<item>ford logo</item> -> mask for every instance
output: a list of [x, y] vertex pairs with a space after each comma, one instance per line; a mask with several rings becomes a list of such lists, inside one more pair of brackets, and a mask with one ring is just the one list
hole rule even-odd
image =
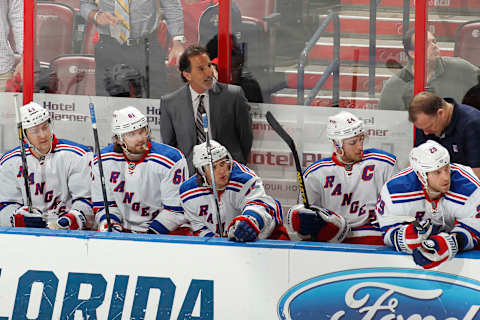
[[278, 315], [281, 320], [319, 320], [323, 319], [336, 320], [350, 320], [354, 319], [369, 320], [469, 320], [480, 319], [480, 282], [475, 280], [451, 274], [423, 270], [392, 268], [377, 268], [373, 269], [358, 269], [332, 273], [316, 277], [301, 283], [288, 290], [281, 298], [278, 305]]

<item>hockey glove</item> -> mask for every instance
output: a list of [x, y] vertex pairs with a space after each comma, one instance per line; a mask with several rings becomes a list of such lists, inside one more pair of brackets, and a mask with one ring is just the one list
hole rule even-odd
[[393, 233], [393, 237], [392, 241], [397, 251], [410, 253], [416, 248], [420, 246], [424, 240], [428, 239], [432, 231], [432, 226], [430, 218], [420, 222], [416, 221], [407, 225], [401, 226], [398, 230]]
[[63, 214], [53, 223], [48, 226], [51, 230], [52, 229], [73, 230], [84, 229], [86, 221], [84, 214], [80, 211], [73, 209]]
[[456, 237], [452, 235], [445, 233], [440, 233], [440, 234], [432, 236], [428, 239], [423, 241], [421, 245], [413, 251], [413, 258], [416, 264], [423, 267], [425, 269], [430, 269], [435, 267], [439, 265], [445, 261], [453, 258], [457, 253], [459, 248]]
[[[264, 223], [263, 221], [259, 221], [253, 216], [248, 214], [250, 210], [246, 210], [241, 216], [238, 216], [233, 219], [228, 228], [228, 238], [231, 240], [241, 242], [248, 242], [255, 241], [260, 233], [263, 226], [259, 225]], [[254, 211], [253, 214], [258, 215]]]
[[19, 208], [18, 208], [13, 216], [12, 222], [12, 226], [17, 227], [40, 228], [44, 228], [47, 226], [46, 221], [43, 216], [42, 211], [36, 208], [32, 208], [32, 212], [29, 212], [28, 206], [24, 206]]
[[303, 204], [297, 204], [288, 210], [287, 219], [287, 227], [292, 230], [299, 233], [303, 238], [306, 236], [310, 236], [312, 241], [331, 242], [342, 242], [348, 234], [349, 229], [345, 219], [334, 212], [327, 209], [314, 206], [310, 206], [310, 209], [306, 209]]
[[[112, 232], [123, 232], [123, 227], [119, 223], [112, 221], [111, 220]], [[98, 231], [101, 232], [108, 232], [108, 225], [105, 220], [104, 222], [99, 225], [99, 227]]]

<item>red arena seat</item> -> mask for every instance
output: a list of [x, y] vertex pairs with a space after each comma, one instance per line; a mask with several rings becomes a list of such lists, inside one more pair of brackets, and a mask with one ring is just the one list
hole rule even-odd
[[457, 29], [455, 45], [454, 55], [462, 58], [470, 62], [475, 65], [480, 66], [480, 20], [473, 20], [475, 21], [470, 21], [463, 24]]
[[50, 74], [49, 87], [52, 92], [63, 94], [84, 95], [95, 95], [95, 60], [93, 55], [62, 55], [52, 60], [50, 64]]
[[60, 3], [52, 2], [37, 2], [37, 59], [41, 62], [48, 62], [60, 55], [72, 53], [72, 42], [74, 15], [73, 10], [68, 6]]

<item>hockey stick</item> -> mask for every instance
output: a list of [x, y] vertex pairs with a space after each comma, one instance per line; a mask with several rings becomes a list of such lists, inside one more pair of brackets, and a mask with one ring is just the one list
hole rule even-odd
[[98, 160], [98, 164], [102, 191], [105, 210], [106, 220], [107, 220], [108, 232], [112, 232], [112, 228], [110, 216], [107, 196], [103, 168], [101, 156], [101, 152], [99, 143], [97, 127], [96, 122], [95, 112], [93, 103], [89, 103], [89, 107], [90, 111], [92, 127], [93, 131], [95, 146], [95, 151], [97, 154]]
[[284, 140], [292, 152], [296, 168], [297, 179], [299, 186], [300, 192], [303, 202], [305, 208], [310, 209], [310, 206], [305, 188], [305, 183], [304, 181], [302, 168], [299, 159], [298, 154], [295, 143], [291, 137], [283, 128], [280, 124], [274, 117], [269, 110], [266, 114], [266, 118], [268, 123], [279, 136], [283, 140]]
[[32, 202], [31, 191], [29, 183], [29, 177], [27, 161], [26, 154], [24, 136], [23, 128], [20, 113], [20, 108], [18, 104], [18, 95], [14, 95], [15, 110], [17, 123], [18, 135], [21, 153], [22, 167], [25, 189], [27, 200], [28, 211], [32, 214]]
[[213, 160], [211, 151], [211, 147], [209, 135], [208, 130], [208, 124], [207, 115], [205, 112], [202, 116], [204, 133], [205, 133], [206, 139], [207, 155], [208, 153], [210, 172], [212, 189], [213, 191], [216, 209], [216, 216], [218, 224], [218, 230], [221, 237], [224, 237], [224, 232], [220, 214], [219, 203], [218, 193], [216, 187], [213, 164]]

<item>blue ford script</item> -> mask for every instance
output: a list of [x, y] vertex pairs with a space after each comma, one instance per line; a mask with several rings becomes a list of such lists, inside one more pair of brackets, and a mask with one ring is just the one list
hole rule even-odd
[[323, 319], [336, 320], [348, 320], [352, 319], [371, 320], [469, 320], [480, 319], [480, 282], [457, 275], [438, 272], [411, 269], [389, 268], [371, 268], [343, 271], [319, 276], [301, 283], [288, 290], [281, 298], [278, 305], [278, 317], [283, 320], [319, 320]]

